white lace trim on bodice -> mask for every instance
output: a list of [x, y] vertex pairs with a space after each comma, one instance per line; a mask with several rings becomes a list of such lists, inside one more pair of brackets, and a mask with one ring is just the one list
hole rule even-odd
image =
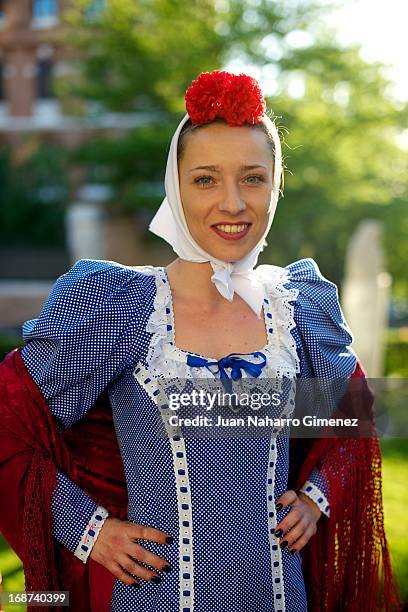
[[[284, 287], [287, 280], [287, 271], [281, 267], [269, 265], [261, 265], [255, 270], [265, 287], [264, 318], [269, 342], [260, 351], [266, 356], [266, 364], [258, 378], [294, 378], [300, 369], [296, 343], [291, 331], [295, 326], [292, 301], [297, 299], [298, 289]], [[189, 351], [182, 350], [175, 346], [174, 315], [171, 291], [165, 269], [161, 267], [146, 266], [143, 268], [155, 275], [156, 293], [154, 300], [154, 307], [146, 328], [152, 335], [146, 359], [149, 373], [154, 378], [188, 379], [197, 377], [213, 379], [218, 368], [198, 368], [187, 365], [186, 360], [188, 354], [203, 356]], [[250, 353], [244, 359], [256, 362]], [[241, 377], [248, 377], [244, 370]]]

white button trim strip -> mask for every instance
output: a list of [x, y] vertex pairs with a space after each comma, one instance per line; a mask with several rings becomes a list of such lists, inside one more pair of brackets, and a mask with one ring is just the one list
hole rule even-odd
[[80, 559], [85, 564], [92, 549], [92, 548], [96, 541], [102, 527], [106, 519], [109, 515], [109, 513], [103, 506], [98, 506], [92, 516], [74, 553], [74, 555]]
[[306, 481], [302, 486], [300, 490], [316, 503], [323, 514], [324, 513], [327, 517], [330, 517], [330, 508], [329, 503], [327, 499], [323, 493], [314, 483], [310, 481]]
[[179, 598], [180, 612], [194, 612], [194, 582], [193, 549], [192, 512], [191, 496], [185, 444], [179, 427], [171, 427], [169, 418], [175, 414], [168, 407], [166, 397], [161, 388], [157, 379], [151, 378], [148, 371], [140, 362], [132, 374], [142, 386], [159, 409], [161, 418], [167, 433], [172, 452], [173, 465], [175, 474], [176, 488], [178, 507], [179, 529]]

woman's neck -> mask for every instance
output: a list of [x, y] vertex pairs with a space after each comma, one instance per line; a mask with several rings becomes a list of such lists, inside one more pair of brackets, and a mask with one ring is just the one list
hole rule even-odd
[[167, 272], [174, 297], [184, 300], [194, 302], [198, 302], [211, 308], [216, 308], [224, 305], [227, 301], [219, 292], [211, 279], [213, 272], [210, 262], [198, 263], [178, 258], [165, 267]]

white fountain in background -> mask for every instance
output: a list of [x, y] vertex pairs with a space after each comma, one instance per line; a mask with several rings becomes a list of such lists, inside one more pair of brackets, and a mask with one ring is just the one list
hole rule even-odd
[[78, 191], [76, 200], [70, 204], [66, 212], [65, 222], [66, 230], [66, 242], [71, 262], [74, 263], [78, 260], [83, 258], [104, 259], [106, 250], [105, 247], [106, 242], [105, 233], [105, 203], [112, 197], [112, 192], [109, 186], [102, 184], [89, 184], [84, 186]]
[[354, 336], [354, 342], [352, 347], [358, 356], [369, 378], [379, 378], [384, 376], [385, 334], [388, 324], [389, 305], [392, 280], [391, 276], [385, 269], [382, 241], [382, 224], [375, 220], [364, 220], [356, 229], [351, 239], [347, 250], [345, 262], [345, 274], [342, 289], [342, 305], [345, 317]]

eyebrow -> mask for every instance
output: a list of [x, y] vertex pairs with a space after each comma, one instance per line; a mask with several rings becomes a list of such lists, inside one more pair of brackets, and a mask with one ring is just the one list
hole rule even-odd
[[[221, 170], [219, 166], [212, 165], [209, 165], [205, 166], [199, 166], [191, 169], [190, 172], [192, 172], [196, 170], [206, 170], [214, 172], [221, 172]], [[255, 164], [253, 165], [243, 165], [239, 167], [239, 170], [250, 170], [258, 168], [262, 168], [267, 170], [267, 167], [263, 165], [259, 164]]]

